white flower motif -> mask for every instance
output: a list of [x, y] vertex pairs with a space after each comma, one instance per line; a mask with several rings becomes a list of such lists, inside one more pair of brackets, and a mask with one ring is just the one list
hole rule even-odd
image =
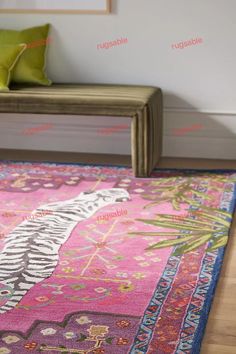
[[137, 279], [141, 279], [146, 277], [145, 273], [139, 272], [137, 272], [133, 274], [133, 277]]
[[134, 260], [140, 261], [145, 260], [145, 258], [141, 256], [137, 256], [132, 258], [136, 259]]
[[128, 277], [127, 273], [119, 272], [117, 272], [116, 277], [127, 278]]
[[66, 339], [72, 339], [76, 337], [76, 336], [74, 332], [67, 332], [63, 334]]
[[95, 288], [95, 291], [98, 293], [103, 293], [107, 291], [108, 290], [102, 287], [98, 287], [100, 288]]
[[8, 335], [10, 336], [3, 337], [2, 340], [3, 341], [7, 344], [10, 344], [18, 342], [18, 341], [21, 339], [16, 336]]
[[139, 263], [139, 265], [142, 267], [146, 267], [151, 265], [147, 262], [141, 262], [143, 263]]
[[156, 262], [160, 262], [162, 260], [158, 257], [154, 257], [156, 258], [152, 258], [151, 261]]
[[0, 347], [0, 354], [7, 354], [11, 353], [11, 350], [7, 349], [9, 348], [4, 347]]
[[69, 261], [63, 260], [65, 261], [61, 261], [60, 264], [61, 265], [68, 265], [69, 263]]
[[[152, 256], [156, 254], [153, 252], [146, 252], [145, 255], [150, 256]], [[150, 240], [150, 239], [149, 238], [149, 240]]]
[[107, 267], [106, 268], [110, 269], [114, 269], [118, 267], [117, 266], [110, 264], [105, 266]]
[[81, 325], [90, 323], [93, 321], [89, 320], [90, 319], [86, 316], [81, 316], [80, 318], [76, 319], [76, 322]]
[[51, 335], [55, 334], [57, 331], [55, 329], [51, 328], [47, 328], [45, 329], [44, 329], [40, 331], [44, 336]]
[[134, 192], [141, 193], [145, 191], [142, 189], [135, 189]]

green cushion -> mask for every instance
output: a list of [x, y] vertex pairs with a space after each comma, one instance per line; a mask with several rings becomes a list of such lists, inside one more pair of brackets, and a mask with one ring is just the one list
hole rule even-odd
[[[46, 55], [46, 46], [50, 25], [46, 23], [46, 25], [39, 27], [35, 27], [27, 29], [21, 31], [11, 30], [0, 30], [0, 45], [6, 44], [9, 45], [15, 44], [26, 43], [27, 44], [27, 48], [22, 55], [16, 65], [12, 73], [12, 81], [16, 83], [38, 84], [47, 86], [51, 84], [51, 81], [47, 77], [44, 70], [45, 70]], [[40, 43], [37, 45], [35, 44]]]
[[7, 91], [10, 89], [8, 88], [11, 78], [11, 74], [20, 57], [26, 48], [26, 44], [8, 45], [1, 45], [0, 43], [0, 91]]

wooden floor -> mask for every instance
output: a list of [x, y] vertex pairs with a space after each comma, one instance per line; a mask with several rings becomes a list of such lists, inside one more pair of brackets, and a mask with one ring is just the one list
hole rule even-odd
[[[236, 215], [231, 229], [230, 236], [219, 281], [208, 321], [207, 327], [202, 347], [201, 354], [236, 354]], [[105, 163], [122, 164], [126, 165], [130, 163], [130, 157], [114, 156], [109, 155], [75, 154], [31, 152], [26, 152], [22, 151], [17, 153], [13, 151], [0, 150], [0, 159], [28, 160], [27, 159], [50, 161], [80, 162], [91, 163]], [[211, 160], [197, 159], [163, 158], [160, 162], [159, 167], [164, 168], [175, 168], [218, 169], [236, 169], [236, 161]]]

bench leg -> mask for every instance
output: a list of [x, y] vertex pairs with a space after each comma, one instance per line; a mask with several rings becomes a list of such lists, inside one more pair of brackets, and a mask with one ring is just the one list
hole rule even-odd
[[150, 155], [149, 153], [148, 134], [148, 128], [147, 115], [140, 112], [133, 117], [131, 127], [131, 146], [132, 162], [132, 166], [134, 173], [135, 177], [147, 177], [151, 174], [149, 169], [150, 163], [149, 159]]
[[149, 177], [152, 171], [155, 167], [161, 155], [162, 141], [162, 115], [161, 106], [159, 110], [157, 106], [157, 112], [150, 112], [150, 107], [145, 106], [143, 110], [139, 112], [134, 116], [132, 120], [131, 131], [131, 144], [132, 166], [134, 173], [135, 177]]

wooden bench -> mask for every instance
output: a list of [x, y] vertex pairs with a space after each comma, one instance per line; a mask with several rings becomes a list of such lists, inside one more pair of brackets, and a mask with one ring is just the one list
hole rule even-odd
[[148, 177], [157, 163], [161, 155], [162, 145], [162, 93], [160, 89], [155, 87], [143, 86], [116, 85], [82, 84], [77, 85], [69, 84], [55, 84], [49, 87], [12, 87], [10, 92], [0, 93], [0, 113], [17, 113], [40, 114], [81, 115], [106, 116], [116, 116], [132, 118], [131, 131], [131, 144], [132, 166], [135, 177]]

